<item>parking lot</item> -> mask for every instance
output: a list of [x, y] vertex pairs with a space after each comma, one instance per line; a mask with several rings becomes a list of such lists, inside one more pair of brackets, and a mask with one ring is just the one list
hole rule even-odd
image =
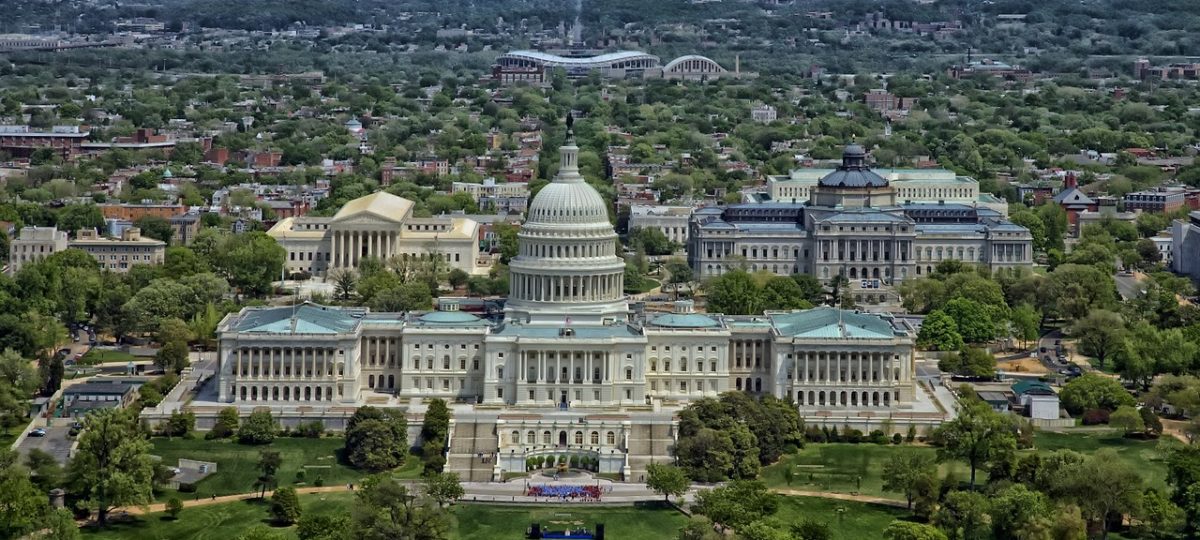
[[69, 459], [70, 449], [74, 441], [68, 434], [71, 428], [69, 424], [64, 423], [64, 425], [45, 427], [46, 435], [42, 437], [28, 436], [22, 441], [17, 450], [23, 456], [27, 454], [33, 449], [39, 449], [51, 455], [61, 464], [65, 465]]

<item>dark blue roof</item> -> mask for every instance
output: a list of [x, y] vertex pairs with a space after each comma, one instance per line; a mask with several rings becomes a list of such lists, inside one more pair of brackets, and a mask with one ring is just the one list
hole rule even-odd
[[835, 170], [819, 180], [818, 185], [824, 187], [885, 187], [889, 184], [886, 179], [870, 170], [866, 163], [866, 153], [862, 146], [855, 144], [849, 144], [844, 148], [842, 164]]

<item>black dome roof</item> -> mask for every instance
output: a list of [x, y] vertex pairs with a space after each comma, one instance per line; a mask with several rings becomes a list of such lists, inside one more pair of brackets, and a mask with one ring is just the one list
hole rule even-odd
[[851, 142], [844, 147], [842, 163], [835, 171], [820, 179], [818, 184], [823, 187], [885, 187], [889, 184], [886, 179], [875, 173], [866, 165], [866, 151], [862, 146]]

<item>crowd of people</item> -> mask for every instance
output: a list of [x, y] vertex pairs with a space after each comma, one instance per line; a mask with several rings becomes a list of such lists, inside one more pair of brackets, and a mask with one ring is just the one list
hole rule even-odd
[[602, 488], [596, 485], [534, 485], [527, 488], [526, 496], [556, 498], [563, 500], [578, 500], [586, 502], [591, 501], [597, 501], [601, 500]]

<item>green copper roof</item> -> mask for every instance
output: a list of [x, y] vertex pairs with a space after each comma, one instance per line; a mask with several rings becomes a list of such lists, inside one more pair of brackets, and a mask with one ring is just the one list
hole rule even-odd
[[835, 339], [891, 339], [896, 335], [889, 321], [877, 315], [825, 307], [801, 311], [769, 314], [776, 329], [781, 335], [792, 337]]
[[350, 308], [335, 308], [306, 303], [295, 307], [252, 308], [245, 310], [233, 324], [232, 329], [240, 333], [326, 334], [332, 334], [352, 332], [362, 319], [365, 310]]
[[719, 327], [720, 323], [712, 318], [701, 314], [676, 314], [672, 313], [659, 315], [650, 319], [649, 323], [654, 326], [677, 328], [710, 328]]

